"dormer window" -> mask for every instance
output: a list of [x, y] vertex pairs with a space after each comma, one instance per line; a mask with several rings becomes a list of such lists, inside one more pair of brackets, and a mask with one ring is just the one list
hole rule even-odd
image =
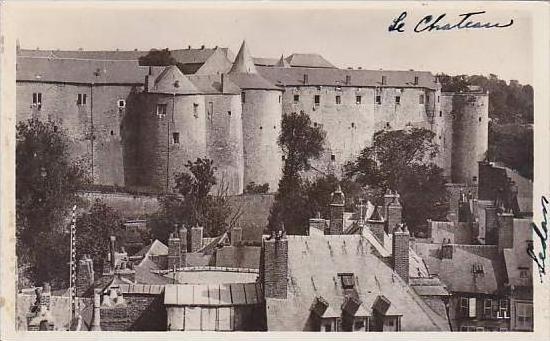
[[341, 284], [343, 289], [353, 289], [355, 284], [354, 274], [352, 273], [341, 273], [337, 275], [340, 277]]

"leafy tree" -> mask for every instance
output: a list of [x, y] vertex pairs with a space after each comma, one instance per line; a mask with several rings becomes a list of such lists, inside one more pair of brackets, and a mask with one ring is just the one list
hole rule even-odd
[[319, 127], [313, 127], [310, 118], [304, 111], [299, 113], [283, 114], [280, 134], [278, 139], [278, 143], [282, 150], [285, 157], [283, 172], [270, 214], [268, 228], [273, 231], [279, 228], [283, 223], [288, 234], [304, 234], [310, 215], [307, 205], [307, 197], [304, 180], [302, 178], [301, 173], [310, 169], [310, 161], [319, 157], [323, 151], [323, 145], [326, 133]]
[[119, 213], [99, 200], [96, 200], [88, 212], [82, 213], [77, 217], [76, 230], [76, 241], [77, 259], [79, 259], [85, 254], [90, 255], [94, 262], [94, 268], [100, 272], [106, 259], [109, 249], [110, 236], [114, 235], [117, 239], [117, 242], [124, 244], [125, 232], [124, 234], [123, 220]]
[[400, 193], [403, 205], [403, 211], [404, 219], [411, 229], [416, 230], [429, 218], [434, 219], [443, 219], [447, 213], [445, 180], [442, 174], [443, 170], [434, 164], [433, 160], [437, 153], [437, 146], [433, 141], [434, 133], [427, 129], [411, 128], [411, 129], [392, 131], [379, 131], [375, 133], [372, 146], [364, 148], [356, 160], [347, 164], [345, 168], [346, 177], [368, 188], [375, 204], [383, 204], [383, 194], [387, 189], [396, 190]]
[[77, 194], [78, 189], [88, 182], [82, 163], [77, 161], [71, 161], [69, 157], [67, 136], [51, 122], [43, 122], [36, 119], [31, 119], [17, 124], [16, 169], [16, 218], [17, 252], [19, 265], [29, 271], [25, 275], [37, 283], [48, 281], [54, 286], [63, 284], [66, 279], [69, 245], [67, 241], [66, 231], [70, 218], [70, 208], [80, 200]]
[[[179, 173], [175, 175], [175, 181], [174, 192], [160, 198], [161, 204], [161, 210], [152, 216], [148, 221], [153, 237], [165, 242], [176, 224], [183, 224], [188, 227], [197, 226], [203, 226], [205, 230], [205, 235], [212, 237], [220, 235], [231, 225], [226, 222], [234, 220], [229, 218], [232, 213], [227, 197], [227, 187], [223, 181], [218, 182], [214, 174], [215, 170], [212, 160], [197, 158], [195, 162], [188, 161], [186, 167], [190, 172]], [[216, 193], [211, 193], [214, 185], [218, 185]]]
[[255, 182], [251, 182], [244, 188], [244, 193], [251, 194], [261, 194], [268, 193], [269, 189], [269, 185], [268, 183], [260, 184], [256, 184]]
[[149, 54], [139, 57], [138, 61], [139, 65], [146, 66], [166, 66], [175, 65], [184, 73], [190, 73], [185, 69], [185, 65], [179, 62], [172, 56], [171, 51], [167, 48], [159, 50], [157, 49], [152, 49], [147, 53]]
[[519, 174], [532, 180], [533, 176], [534, 149], [533, 142], [533, 128], [529, 125], [505, 124], [496, 124], [491, 122], [489, 126], [489, 146], [486, 158], [490, 161], [499, 161], [513, 169], [517, 170]]
[[345, 210], [350, 211], [354, 211], [360, 199], [364, 197], [363, 190], [359, 184], [349, 179], [338, 179], [334, 174], [329, 174], [324, 176], [320, 176], [311, 181], [307, 181], [305, 185], [306, 196], [307, 196], [308, 217], [313, 217], [320, 213], [321, 217], [325, 219], [330, 219], [330, 206], [332, 193], [340, 186], [346, 198], [345, 206]]

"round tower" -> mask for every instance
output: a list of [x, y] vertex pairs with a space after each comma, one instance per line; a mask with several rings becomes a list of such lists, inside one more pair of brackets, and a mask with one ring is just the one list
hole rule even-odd
[[488, 147], [488, 94], [484, 92], [475, 90], [464, 93], [455, 93], [452, 98], [453, 135], [452, 154], [452, 169], [451, 176], [454, 183], [474, 184], [478, 176], [478, 162], [484, 160]]
[[141, 167], [140, 182], [142, 186], [161, 191], [170, 191], [173, 187], [175, 173], [187, 171], [185, 165], [188, 161], [194, 161], [198, 158], [207, 157], [206, 138], [205, 99], [196, 88], [181, 72], [176, 66], [168, 66], [154, 80], [151, 74], [147, 82], [147, 89], [142, 95], [139, 119], [140, 143], [140, 157]]
[[282, 153], [277, 143], [280, 130], [282, 114], [282, 89], [276, 86], [258, 74], [258, 73], [244, 41], [233, 65], [227, 76], [227, 81], [237, 86], [241, 91], [244, 168], [244, 186], [251, 182], [258, 184], [269, 183], [269, 191], [276, 191], [282, 170]]

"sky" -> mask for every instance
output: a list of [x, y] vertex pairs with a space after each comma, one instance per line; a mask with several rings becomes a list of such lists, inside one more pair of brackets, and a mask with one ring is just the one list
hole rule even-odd
[[[505, 80], [515, 79], [524, 84], [531, 84], [533, 76], [532, 22], [528, 12], [486, 4], [482, 7], [473, 2], [458, 8], [456, 3], [447, 5], [414, 3], [369, 4], [337, 3], [268, 4], [236, 3], [219, 5], [174, 3], [168, 4], [135, 3], [125, 2], [96, 4], [88, 3], [10, 3], [9, 18], [22, 47], [47, 49], [124, 50], [159, 48], [167, 47], [171, 49], [206, 46], [228, 47], [236, 53], [244, 38], [254, 57], [277, 57], [294, 53], [318, 53], [337, 66], [371, 69], [406, 70], [410, 69], [453, 74], [494, 74]], [[415, 33], [412, 29], [424, 16], [446, 14], [445, 21], [451, 24], [458, 22], [458, 14], [486, 10], [479, 18], [481, 22], [506, 23], [513, 19], [515, 24], [505, 29], [461, 30]], [[404, 32], [388, 32], [388, 27], [403, 11], [407, 11]]]

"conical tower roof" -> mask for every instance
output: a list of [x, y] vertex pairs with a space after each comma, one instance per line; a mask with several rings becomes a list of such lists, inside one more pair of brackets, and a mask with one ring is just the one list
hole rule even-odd
[[245, 40], [243, 42], [233, 64], [233, 65], [229, 73], [257, 73], [256, 66], [255, 68], [254, 62], [248, 50], [247, 45]]
[[285, 60], [283, 55], [282, 54], [279, 60], [275, 65], [277, 67], [290, 67], [290, 64]]

